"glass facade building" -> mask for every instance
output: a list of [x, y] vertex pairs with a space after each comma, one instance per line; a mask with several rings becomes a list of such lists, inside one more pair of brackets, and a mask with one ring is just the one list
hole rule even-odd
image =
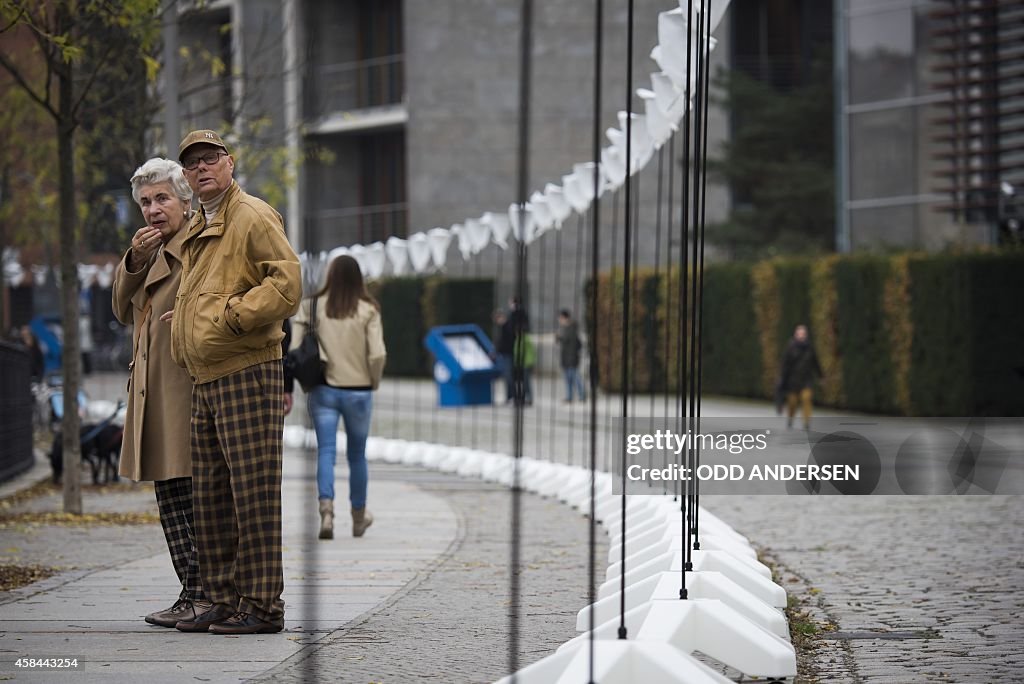
[[[997, 90], [1004, 73], [984, 73], [994, 62], [983, 54], [986, 45], [992, 43], [985, 35], [990, 27], [974, 19], [973, 10], [980, 4], [918, 0], [835, 0], [836, 21], [837, 187], [837, 248], [842, 251], [870, 248], [906, 247], [930, 249], [995, 241], [996, 211], [965, 210], [964, 199], [979, 191], [990, 195], [1001, 179], [999, 164], [990, 160], [996, 152], [978, 142], [982, 129], [1000, 126], [998, 111], [992, 121], [984, 120], [984, 108], [1006, 100], [1010, 93]], [[982, 94], [985, 81], [997, 83], [994, 95]]]

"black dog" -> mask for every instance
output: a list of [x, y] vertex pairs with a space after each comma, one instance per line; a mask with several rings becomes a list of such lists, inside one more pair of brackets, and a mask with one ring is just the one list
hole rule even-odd
[[[91, 465], [93, 484], [99, 484], [116, 482], [123, 434], [123, 426], [108, 423], [83, 425], [80, 430], [82, 459]], [[53, 483], [58, 484], [62, 478], [63, 462], [62, 435], [57, 431], [50, 452], [50, 461], [53, 472]]]

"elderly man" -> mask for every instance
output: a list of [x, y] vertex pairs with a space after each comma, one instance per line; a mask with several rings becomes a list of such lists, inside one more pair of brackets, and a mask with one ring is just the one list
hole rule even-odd
[[161, 318], [171, 321], [172, 358], [187, 370], [194, 384], [191, 402], [191, 446], [196, 534], [201, 578], [212, 609], [175, 625], [180, 631], [243, 634], [279, 632], [284, 625], [281, 507], [282, 443], [284, 393], [281, 361], [282, 321], [297, 312], [301, 295], [300, 265], [286, 238], [280, 215], [263, 201], [244, 192], [233, 179], [234, 160], [220, 136], [209, 129], [190, 132], [180, 144], [179, 155], [187, 181], [198, 196], [202, 206], [186, 228], [182, 248], [182, 275], [173, 310]]

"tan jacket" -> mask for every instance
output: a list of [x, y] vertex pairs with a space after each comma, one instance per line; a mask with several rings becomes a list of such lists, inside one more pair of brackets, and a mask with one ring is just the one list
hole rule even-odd
[[[320, 356], [326, 363], [325, 373], [327, 384], [336, 387], [370, 387], [375, 389], [379, 386], [386, 360], [386, 353], [380, 314], [373, 305], [365, 301], [360, 301], [355, 315], [342, 319], [328, 318], [326, 314], [327, 295], [321, 295], [317, 301], [317, 328]], [[299, 347], [306, 332], [311, 300], [306, 300], [294, 322], [291, 341], [291, 349]]]
[[195, 383], [203, 384], [257, 364], [281, 358], [282, 320], [293, 315], [298, 308], [301, 296], [300, 262], [286, 239], [280, 215], [265, 202], [246, 193], [233, 181], [212, 221], [207, 225], [202, 211], [198, 211], [187, 228], [182, 250], [183, 271], [172, 320], [172, 355], [176, 363], [186, 368]]
[[[158, 318], [173, 307], [181, 275], [180, 249], [186, 232], [183, 227], [168, 243], [157, 251], [143, 268], [134, 273], [128, 271], [128, 252], [118, 265], [112, 287], [113, 313], [122, 324], [131, 324], [138, 329], [138, 342], [134, 350], [129, 379], [127, 413], [119, 469], [119, 475], [134, 480], [157, 481], [191, 476], [189, 429], [192, 382], [185, 370], [173, 363], [170, 355], [171, 339], [170, 326]], [[151, 311], [145, 313], [146, 303], [152, 297]]]

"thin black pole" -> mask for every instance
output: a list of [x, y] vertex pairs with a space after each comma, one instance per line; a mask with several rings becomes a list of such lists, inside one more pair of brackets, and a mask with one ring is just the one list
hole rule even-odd
[[[684, 428], [692, 435], [692, 430], [687, 419], [689, 415], [688, 405], [686, 401], [687, 373], [683, 370], [687, 367], [688, 351], [690, 344], [687, 327], [689, 266], [688, 258], [689, 238], [690, 174], [691, 125], [692, 119], [691, 110], [692, 32], [689, 26], [693, 16], [693, 1], [688, 0], [687, 13], [687, 68], [685, 89], [683, 171], [682, 180], [681, 235], [681, 249], [680, 296], [679, 343], [680, 355], [678, 359], [678, 392], [682, 400], [680, 415]], [[680, 599], [686, 599], [688, 595], [686, 587], [686, 574], [690, 560], [688, 521], [690, 494], [690, 482], [685, 482], [683, 488], [683, 498], [681, 504], [681, 523], [684, 542], [683, 547], [683, 566], [680, 590]], [[695, 476], [690, 459], [690, 450], [686, 449], [686, 460], [691, 477]]]
[[[521, 508], [521, 490], [519, 480], [519, 469], [523, 446], [523, 367], [525, 344], [518, 344], [514, 356], [514, 412], [512, 506], [512, 542], [510, 566], [510, 602], [509, 669], [514, 683], [518, 669], [519, 651], [520, 554]], [[529, 173], [530, 107], [532, 41], [532, 0], [523, 0], [521, 24], [517, 178], [517, 193], [520, 228], [525, 228], [525, 206], [527, 198]], [[519, 308], [524, 304], [523, 292], [526, 276], [527, 252], [525, 239], [517, 240], [516, 289]], [[526, 334], [524, 316], [516, 316], [516, 340]]]
[[[498, 451], [498, 407], [499, 403], [505, 403], [499, 397], [494, 397], [491, 408], [491, 447], [492, 453]], [[503, 272], [504, 256], [505, 250], [496, 246], [497, 252], [497, 261], [495, 282], [497, 290], [500, 291]], [[509, 391], [506, 378], [510, 376], [502, 369], [503, 374], [502, 379], [502, 388], [507, 398]], [[499, 341], [501, 337], [501, 329], [497, 330]], [[502, 363], [507, 362], [502, 358]], [[497, 307], [504, 310], [502, 306]]]
[[[658, 150], [658, 162], [655, 212], [655, 270], [654, 277], [659, 289], [661, 285], [661, 252], [662, 230], [662, 203], [664, 156], [664, 146]], [[648, 391], [650, 392], [649, 421], [649, 432], [653, 433], [655, 428], [656, 398], [655, 389], [661, 381], [655, 374], [654, 359], [649, 360], [650, 375]], [[656, 309], [648, 312], [648, 316], [656, 323], [657, 318]], [[666, 491], [666, 483], [662, 482], [662, 494]], [[667, 450], [662, 455], [667, 461]], [[667, 326], [664, 333], [667, 337]], [[667, 391], [667, 387], [662, 390]]]
[[[698, 430], [700, 429], [703, 337], [703, 298], [706, 222], [707, 158], [708, 136], [709, 79], [709, 55], [711, 26], [710, 19], [710, 0], [702, 0], [704, 7], [704, 41], [701, 45], [703, 70], [702, 77], [703, 81], [702, 116], [703, 123], [702, 148], [700, 155], [701, 171], [699, 233], [700, 250], [698, 271], [699, 275], [698, 321], [697, 334], [697, 365], [695, 370], [697, 381], [696, 411]], [[695, 480], [693, 515], [692, 526], [694, 537], [693, 549], [699, 550], [699, 480]], [[700, 451], [697, 450], [696, 467], [700, 467]]]
[[624, 225], [624, 265], [622, 337], [622, 368], [621, 379], [622, 399], [621, 403], [622, 431], [622, 442], [620, 446], [622, 487], [621, 512], [621, 539], [620, 622], [618, 629], [618, 639], [627, 639], [627, 629], [625, 624], [626, 600], [626, 525], [627, 499], [626, 490], [627, 472], [625, 435], [627, 430], [626, 424], [629, 417], [630, 347], [630, 316], [632, 289], [631, 237], [632, 223], [631, 209], [632, 135], [632, 97], [633, 35], [634, 5], [633, 0], [628, 0], [627, 31], [627, 42], [626, 145], [626, 164]]
[[[556, 334], [555, 342], [551, 358], [554, 374], [554, 380], [551, 385], [551, 390], [549, 394], [551, 402], [551, 407], [549, 413], [549, 448], [548, 461], [554, 460], [556, 451], [555, 450], [556, 416], [558, 381], [558, 373], [560, 366], [560, 360], [555, 357], [559, 352]], [[554, 282], [554, 292], [555, 312], [548, 311], [543, 314], [547, 316], [556, 315], [562, 307], [560, 298], [561, 294], [561, 286], [562, 231], [560, 226], [555, 229], [557, 233], [555, 239], [555, 261], [556, 265], [553, 276]], [[579, 244], [577, 244], [576, 251], [578, 256], [579, 250]], [[572, 452], [567, 452], [567, 462], [569, 459], [568, 455]], [[556, 333], [558, 329], [556, 321]]]
[[600, 199], [597, 193], [600, 187], [601, 117], [602, 91], [601, 83], [603, 48], [603, 0], [595, 0], [595, 32], [594, 89], [592, 142], [592, 155], [594, 160], [593, 177], [593, 202], [591, 210], [592, 236], [590, 248], [591, 266], [590, 319], [593, 326], [589, 353], [590, 425], [590, 490], [588, 556], [588, 603], [591, 607], [589, 614], [588, 662], [589, 684], [595, 684], [595, 612], [593, 607], [596, 602], [596, 480], [597, 458], [597, 356], [595, 347], [599, 329], [598, 308], [599, 237], [600, 229]]

